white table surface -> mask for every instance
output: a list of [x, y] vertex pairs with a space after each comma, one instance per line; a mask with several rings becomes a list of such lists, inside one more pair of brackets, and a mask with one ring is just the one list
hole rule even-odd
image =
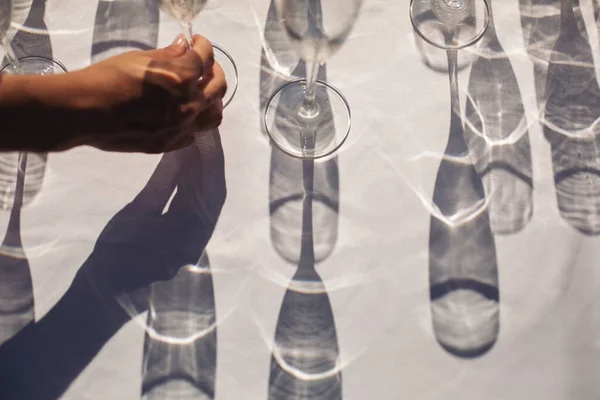
[[[344, 47], [327, 62], [327, 79], [344, 93], [352, 107], [352, 132], [338, 155], [340, 181], [338, 235], [333, 253], [316, 267], [327, 289], [336, 324], [344, 400], [452, 399], [539, 400], [595, 399], [600, 395], [600, 347], [598, 254], [600, 237], [582, 235], [561, 218], [557, 207], [549, 145], [538, 122], [531, 61], [524, 50], [517, 0], [494, 2], [497, 32], [517, 76], [528, 121], [533, 163], [533, 218], [521, 232], [495, 237], [500, 293], [500, 334], [493, 349], [479, 357], [465, 359], [451, 355], [438, 344], [432, 330], [429, 293], [428, 260], [430, 214], [426, 203], [432, 198], [436, 174], [448, 137], [450, 103], [447, 75], [430, 70], [421, 62], [408, 14], [408, 1], [365, 0], [358, 22]], [[295, 267], [282, 259], [274, 249], [270, 237], [269, 196], [270, 144], [261, 131], [259, 105], [261, 49], [269, 0], [218, 0], [195, 20], [195, 29], [231, 52], [239, 69], [239, 88], [220, 129], [225, 157], [227, 199], [207, 250], [213, 272], [218, 337], [215, 399], [268, 399], [271, 354], [280, 305]], [[136, 154], [111, 154], [87, 147], [49, 156], [43, 183], [38, 196], [22, 210], [21, 235], [33, 278], [36, 320], [42, 319], [63, 295], [109, 220], [142, 190], [161, 156]], [[120, 400], [141, 398], [144, 328], [146, 312], [128, 323], [110, 339], [61, 396], [66, 400], [101, 399]], [[45, 18], [50, 34], [54, 56], [72, 71], [89, 65], [96, 10], [96, 1], [48, 0]], [[178, 26], [161, 13], [158, 45], [167, 45], [178, 32]], [[592, 17], [586, 16], [592, 43], [599, 43]], [[6, 229], [10, 210], [0, 212], [0, 229]], [[464, 88], [470, 72], [468, 67], [459, 74], [460, 87]], [[586, 15], [591, 15], [591, 0], [581, 2]], [[426, 152], [439, 156], [418, 157]]]

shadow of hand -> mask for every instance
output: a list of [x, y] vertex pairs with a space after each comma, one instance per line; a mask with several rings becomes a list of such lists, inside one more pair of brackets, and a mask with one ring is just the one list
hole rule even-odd
[[[214, 230], [226, 196], [223, 153], [218, 132], [213, 131], [199, 138], [190, 146], [164, 155], [146, 186], [131, 203], [127, 205], [111, 219], [101, 234], [91, 255], [79, 272], [75, 282], [86, 277], [94, 288], [103, 295], [115, 296], [147, 287], [152, 282], [171, 279], [183, 265], [197, 263]], [[169, 204], [175, 187], [177, 191]]]
[[[214, 229], [226, 195], [224, 175], [224, 160], [218, 131], [214, 130], [197, 138], [195, 143], [181, 150], [164, 155], [148, 183], [135, 199], [112, 218], [101, 234], [92, 253], [80, 269], [69, 289], [52, 309], [40, 320], [28, 326], [0, 347], [0, 398], [50, 400], [58, 399], [70, 384], [97, 354], [104, 345], [134, 314], [127, 315], [118, 301], [119, 297], [131, 295], [137, 312], [144, 311], [147, 300], [144, 296], [150, 283], [171, 278], [181, 266], [198, 261]], [[164, 211], [176, 187], [177, 191], [165, 213]]]

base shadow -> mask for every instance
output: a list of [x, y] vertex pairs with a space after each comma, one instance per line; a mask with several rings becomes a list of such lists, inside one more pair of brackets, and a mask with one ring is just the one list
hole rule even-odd
[[205, 251], [195, 265], [183, 266], [171, 280], [153, 283], [150, 291], [148, 320], [144, 348], [142, 399], [214, 399], [217, 352], [217, 333], [214, 289], [208, 256]]

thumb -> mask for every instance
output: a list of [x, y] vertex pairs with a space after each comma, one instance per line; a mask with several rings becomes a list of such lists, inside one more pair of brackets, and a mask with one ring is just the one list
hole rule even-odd
[[163, 48], [152, 50], [149, 52], [150, 56], [154, 58], [163, 60], [181, 56], [186, 53], [186, 48], [184, 36], [180, 34], [175, 39], [170, 45]]

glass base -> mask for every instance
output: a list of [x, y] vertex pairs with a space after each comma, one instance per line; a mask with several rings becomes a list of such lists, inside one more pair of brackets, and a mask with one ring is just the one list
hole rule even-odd
[[331, 155], [340, 148], [347, 138], [350, 131], [351, 121], [350, 107], [346, 99], [336, 88], [322, 81], [317, 81], [315, 86], [317, 110], [316, 114], [309, 117], [303, 116], [302, 108], [307, 80], [303, 79], [290, 82], [283, 86], [272, 96], [267, 105], [264, 120], [265, 128], [273, 144], [285, 153], [293, 157], [304, 159], [317, 159]]
[[[422, 63], [427, 67], [435, 72], [447, 75], [449, 71], [449, 69], [446, 50], [432, 46], [424, 40], [415, 31], [413, 35], [415, 44], [420, 56]], [[465, 69], [471, 65], [475, 57], [475, 53], [470, 51], [461, 51], [457, 53], [457, 71], [459, 72]]]
[[[32, 75], [46, 75], [62, 73], [66, 73], [67, 71], [66, 67], [61, 63], [59, 61], [39, 56], [29, 56], [18, 59], [23, 74]], [[12, 64], [8, 64], [0, 70], [0, 74], [16, 74], [17, 72]]]
[[431, 45], [445, 49], [458, 49], [470, 46], [477, 42], [484, 35], [489, 23], [489, 11], [486, 0], [411, 0], [409, 15], [414, 28], [418, 35]]
[[220, 64], [224, 71], [227, 85], [227, 90], [223, 99], [223, 106], [226, 107], [232, 100], [237, 90], [238, 84], [238, 72], [237, 67], [232, 57], [223, 49], [217, 45], [213, 44], [213, 48], [215, 60]]

